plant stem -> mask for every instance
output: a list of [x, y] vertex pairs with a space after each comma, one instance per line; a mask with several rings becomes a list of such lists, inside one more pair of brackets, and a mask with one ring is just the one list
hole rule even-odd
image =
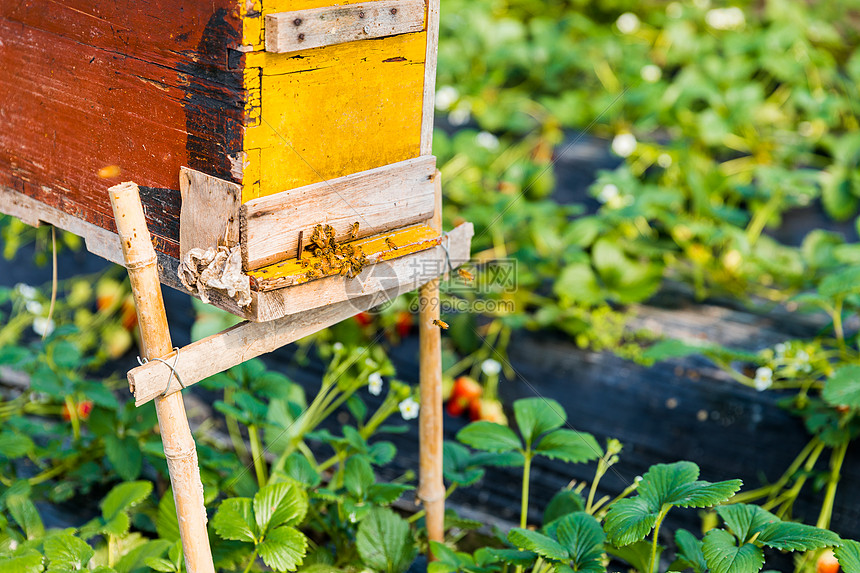
[[77, 407], [71, 395], [65, 395], [65, 404], [69, 414], [72, 427], [74, 440], [77, 441], [80, 437], [80, 421], [78, 416]]
[[245, 569], [243, 573], [249, 573], [256, 560], [257, 554], [257, 548], [255, 547], [249, 562]]
[[252, 454], [258, 484], [260, 488], [264, 487], [268, 481], [266, 473], [266, 463], [258, 429], [254, 424], [248, 425], [248, 430], [251, 448], [251, 456]]
[[648, 573], [655, 573], [657, 556], [658, 537], [661, 525], [663, 520], [667, 514], [669, 508], [661, 509], [661, 510], [657, 518], [654, 529], [652, 542], [650, 562]]
[[[409, 523], [413, 523], [418, 520], [426, 514], [426, 509], [422, 509], [409, 517], [406, 521]], [[445, 496], [446, 500], [457, 488], [457, 483], [453, 483], [446, 489]]]
[[530, 449], [529, 447], [524, 453], [524, 463], [522, 489], [520, 528], [526, 528], [527, 524], [527, 520], [529, 496], [530, 470], [532, 455]]
[[[234, 449], [238, 457], [246, 463], [249, 459], [248, 451], [242, 438], [238, 422], [233, 416], [225, 416], [228, 432]], [[234, 389], [230, 388], [225, 388], [224, 393], [224, 402], [231, 406], [235, 405], [233, 397], [234, 393]]]
[[828, 480], [821, 512], [818, 519], [816, 526], [825, 529], [829, 529], [837, 487], [841, 476], [841, 468], [846, 454], [849, 441], [845, 441], [834, 449], [831, 456], [830, 469], [830, 475]]

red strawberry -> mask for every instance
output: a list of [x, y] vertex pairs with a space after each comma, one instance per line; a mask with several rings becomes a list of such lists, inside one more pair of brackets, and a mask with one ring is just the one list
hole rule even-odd
[[462, 415], [473, 403], [478, 402], [483, 390], [480, 384], [473, 379], [467, 376], [461, 376], [455, 380], [447, 406], [447, 410], [449, 414], [456, 417]]

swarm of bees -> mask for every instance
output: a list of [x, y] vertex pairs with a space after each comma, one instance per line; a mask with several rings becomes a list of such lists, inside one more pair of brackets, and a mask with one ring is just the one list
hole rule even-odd
[[[336, 240], [335, 231], [331, 225], [320, 225], [315, 226], [307, 249], [319, 260], [313, 261], [301, 257], [301, 248], [299, 258], [299, 263], [303, 269], [308, 269], [306, 276], [309, 280], [336, 273], [349, 278], [355, 278], [362, 270], [367, 261], [367, 257], [360, 246], [355, 246], [348, 244], [338, 244]], [[350, 229], [349, 238], [353, 239], [357, 237], [359, 226], [359, 222], [354, 222]]]

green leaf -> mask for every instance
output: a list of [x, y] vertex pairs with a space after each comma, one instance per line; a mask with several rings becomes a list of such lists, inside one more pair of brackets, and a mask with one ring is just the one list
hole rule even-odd
[[26, 456], [32, 452], [35, 446], [31, 439], [24, 435], [5, 431], [0, 434], [0, 455], [8, 459], [16, 459]]
[[368, 455], [370, 458], [372, 464], [380, 466], [390, 463], [394, 458], [397, 452], [397, 450], [393, 443], [386, 441], [378, 441], [371, 445], [368, 450]]
[[730, 480], [714, 483], [703, 481], [695, 481], [699, 474], [699, 468], [692, 462], [683, 461], [670, 464], [657, 464], [651, 467], [644, 475], [639, 487], [639, 495], [646, 499], [651, 507], [658, 510], [665, 505], [671, 505], [685, 507], [709, 507], [723, 502], [730, 498], [742, 485], [741, 480]]
[[171, 573], [177, 570], [174, 565], [170, 560], [160, 557], [150, 557], [145, 559], [146, 566], [156, 571], [164, 573]]
[[16, 493], [12, 495], [7, 495], [5, 502], [8, 511], [17, 524], [21, 527], [28, 539], [34, 539], [42, 537], [45, 532], [43, 523], [35, 506], [29, 498], [29, 487], [25, 493]]
[[111, 490], [101, 503], [102, 515], [105, 520], [109, 521], [121, 513], [124, 513], [148, 497], [152, 491], [152, 483], [148, 481], [136, 481], [123, 483], [116, 486]]
[[831, 298], [841, 296], [860, 291], [860, 266], [851, 266], [834, 273], [829, 274], [823, 278], [817, 289], [819, 294], [824, 297]]
[[173, 498], [172, 489], [168, 489], [164, 494], [161, 499], [158, 506], [158, 511], [155, 525], [159, 538], [171, 541], [176, 541], [180, 539], [180, 535], [174, 497]]
[[293, 453], [287, 459], [285, 466], [286, 475], [307, 486], [315, 487], [321, 484], [321, 476], [313, 467], [305, 456], [299, 453]]
[[572, 490], [565, 489], [556, 493], [547, 506], [543, 515], [543, 523], [545, 526], [559, 518], [574, 512], [582, 511], [586, 508], [582, 497], [579, 493]]
[[508, 534], [506, 539], [519, 549], [533, 552], [543, 557], [551, 559], [560, 560], [565, 559], [569, 557], [569, 553], [563, 546], [553, 539], [539, 532], [518, 528], [512, 528]]
[[62, 572], [86, 569], [88, 564], [94, 553], [93, 549], [84, 541], [68, 533], [61, 533], [48, 537], [44, 543], [44, 553], [49, 562], [48, 572]]
[[843, 545], [834, 549], [834, 554], [839, 562], [844, 573], [860, 573], [860, 543], [853, 540], [843, 540]]
[[563, 426], [566, 421], [566, 413], [562, 406], [555, 400], [537, 397], [517, 400], [513, 405], [516, 422], [527, 448], [531, 446], [540, 435], [546, 432]]
[[682, 358], [701, 353], [704, 347], [701, 345], [692, 344], [676, 339], [666, 339], [658, 342], [647, 349], [642, 353], [642, 358], [649, 361], [661, 361], [674, 358]]
[[488, 547], [483, 547], [475, 552], [475, 562], [480, 566], [484, 566], [496, 563], [504, 563], [514, 565], [528, 566], [534, 563], [537, 556], [534, 552], [511, 549], [500, 549]]
[[604, 527], [611, 543], [619, 548], [644, 539], [655, 525], [659, 510], [652, 509], [644, 498], [640, 496], [622, 499], [612, 504], [607, 514]]
[[706, 562], [711, 573], [758, 573], [764, 564], [764, 556], [762, 550], [753, 544], [745, 543], [739, 547], [736, 544], [736, 539], [727, 531], [720, 529], [712, 529], [704, 537], [702, 550]]
[[142, 573], [145, 569], [145, 564], [146, 560], [152, 557], [159, 557], [171, 547], [171, 542], [161, 539], [151, 540], [147, 540], [137, 533], [133, 533], [131, 538], [132, 542], [135, 546], [121, 557], [114, 567], [118, 573]]
[[604, 570], [601, 563], [604, 550], [605, 534], [600, 524], [594, 517], [583, 512], [577, 512], [563, 517], [558, 521], [557, 538], [562, 547], [566, 549], [570, 556], [575, 571], [592, 571], [599, 572]]
[[224, 539], [256, 543], [256, 524], [254, 519], [251, 498], [230, 498], [223, 501], [213, 519], [213, 523], [216, 533]]
[[30, 549], [11, 557], [3, 557], [3, 569], [4, 573], [39, 573], [44, 570], [43, 563], [43, 556], [34, 550]]
[[554, 292], [566, 304], [572, 304], [595, 305], [603, 301], [604, 297], [596, 276], [591, 266], [586, 263], [573, 263], [566, 266], [559, 275], [553, 287]]
[[306, 492], [294, 482], [290, 481], [267, 485], [258, 491], [253, 500], [254, 514], [259, 534], [265, 534], [266, 530], [271, 530], [282, 525], [297, 525], [304, 519], [308, 509], [308, 501]]
[[369, 489], [367, 499], [373, 503], [379, 505], [389, 505], [398, 499], [406, 491], [413, 489], [413, 487], [405, 484], [380, 483], [371, 485]]
[[486, 421], [479, 421], [471, 423], [460, 431], [457, 435], [458, 440], [476, 449], [495, 452], [503, 452], [520, 449], [522, 446], [521, 442], [511, 429], [505, 426]]
[[269, 531], [264, 539], [257, 547], [259, 553], [266, 565], [277, 571], [292, 571], [302, 564], [307, 548], [307, 538], [300, 532], [292, 527], [282, 526]]
[[799, 523], [778, 521], [765, 526], [757, 539], [762, 544], [782, 550], [791, 551], [803, 551], [838, 545], [841, 541], [838, 535], [830, 531], [812, 526]]
[[366, 498], [369, 488], [375, 483], [375, 478], [373, 470], [366, 456], [358, 455], [353, 455], [347, 459], [344, 472], [344, 486], [352, 495], [361, 500]]
[[591, 434], [564, 429], [558, 429], [544, 436], [539, 442], [535, 451], [537, 454], [571, 463], [581, 463], [596, 459], [603, 455], [603, 450]]
[[142, 468], [142, 455], [138, 441], [134, 437], [126, 435], [122, 439], [112, 433], [104, 437], [105, 443], [105, 452], [107, 457], [111, 464], [120, 476], [125, 480], [133, 480], [138, 477]]
[[749, 541], [751, 537], [763, 529], [766, 525], [780, 521], [778, 517], [758, 506], [751, 504], [731, 504], [722, 506], [716, 508], [717, 512], [732, 532], [743, 542]]
[[826, 402], [835, 407], [843, 406], [847, 406], [854, 409], [860, 409], [860, 366], [856, 365], [848, 365], [840, 368], [828, 379], [822, 392], [822, 396]]
[[[623, 547], [615, 547], [611, 545], [606, 546], [607, 553], [630, 564], [636, 571], [642, 572], [646, 572], [650, 570], [651, 560], [652, 544], [650, 541], [642, 540]], [[660, 556], [665, 549], [664, 546], [657, 544], [657, 559], [659, 563]]]
[[417, 548], [408, 523], [390, 509], [374, 508], [368, 516], [360, 522], [356, 538], [356, 547], [365, 565], [373, 569], [387, 573], [402, 573], [407, 570], [414, 560], [417, 553]]
[[484, 475], [484, 469], [471, 463], [472, 457], [469, 450], [465, 447], [455, 442], [449, 441], [443, 442], [443, 474], [446, 480], [464, 486], [472, 485], [481, 479]]
[[74, 369], [80, 365], [81, 357], [81, 353], [75, 344], [65, 340], [59, 340], [51, 346], [52, 357], [56, 365], [61, 368], [70, 369]]
[[707, 567], [702, 548], [702, 542], [694, 537], [691, 533], [683, 529], [676, 530], [675, 539], [676, 545], [678, 549], [677, 554], [688, 566], [694, 570], [694, 573], [706, 573]]

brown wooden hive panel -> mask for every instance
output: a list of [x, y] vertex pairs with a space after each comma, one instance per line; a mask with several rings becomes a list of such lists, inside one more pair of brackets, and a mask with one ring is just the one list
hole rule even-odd
[[[0, 184], [111, 231], [115, 230], [106, 188], [120, 180], [133, 180], [140, 184], [147, 218], [159, 251], [178, 257], [179, 169], [184, 165], [224, 179], [234, 180], [231, 156], [241, 151], [245, 96], [242, 87], [242, 54], [236, 50], [242, 38], [237, 2], [226, 0], [187, 2], [154, 1], [97, 3], [66, 0], [47, 3], [42, 1], [5, 2], [0, 5], [0, 118], [4, 127], [0, 132]], [[121, 169], [115, 179], [100, 179], [99, 170], [114, 165]]]

